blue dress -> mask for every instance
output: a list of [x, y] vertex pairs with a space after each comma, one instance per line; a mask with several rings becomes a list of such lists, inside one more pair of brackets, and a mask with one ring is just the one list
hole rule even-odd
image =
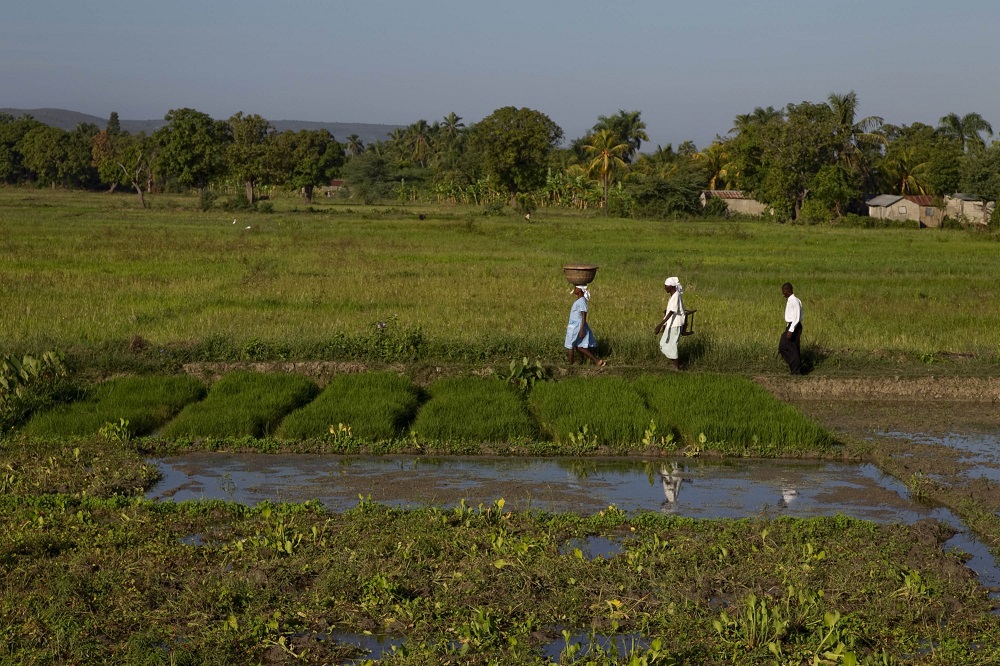
[[564, 345], [565, 349], [572, 349], [576, 347], [589, 348], [596, 346], [596, 341], [590, 328], [589, 324], [585, 325], [584, 333], [583, 337], [578, 339], [580, 328], [583, 318], [582, 313], [588, 312], [588, 306], [587, 301], [584, 297], [580, 297], [574, 303], [571, 309]]

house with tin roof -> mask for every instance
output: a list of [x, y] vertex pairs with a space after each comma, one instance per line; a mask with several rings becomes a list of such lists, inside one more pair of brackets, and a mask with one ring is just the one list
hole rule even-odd
[[957, 220], [963, 220], [969, 223], [987, 225], [992, 214], [995, 209], [996, 201], [987, 201], [982, 197], [976, 195], [963, 193], [956, 193], [952, 195], [944, 197], [946, 215]]
[[727, 204], [728, 214], [740, 214], [754, 216], [761, 216], [767, 213], [773, 213], [770, 207], [746, 195], [741, 190], [702, 190], [700, 197], [701, 207], [705, 207], [710, 199], [715, 198], [721, 199]]
[[895, 195], [883, 194], [869, 199], [865, 202], [869, 210], [869, 216], [878, 219], [902, 221], [909, 220], [917, 222], [920, 227], [940, 227], [945, 214], [944, 209], [935, 206], [933, 197], [929, 195]]

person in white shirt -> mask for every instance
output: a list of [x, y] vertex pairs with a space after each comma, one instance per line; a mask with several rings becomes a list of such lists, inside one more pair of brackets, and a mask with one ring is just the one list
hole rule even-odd
[[791, 375], [803, 375], [800, 348], [800, 340], [802, 329], [802, 302], [793, 294], [793, 285], [787, 282], [782, 285], [782, 293], [786, 300], [786, 304], [784, 316], [785, 326], [781, 335], [778, 352], [787, 364]]
[[668, 277], [663, 286], [669, 295], [669, 301], [663, 318], [657, 325], [654, 330], [656, 334], [662, 334], [660, 341], [660, 349], [665, 356], [672, 361], [674, 370], [681, 370], [681, 365], [679, 360], [678, 343], [685, 321], [685, 312], [682, 297], [683, 289], [677, 277]]

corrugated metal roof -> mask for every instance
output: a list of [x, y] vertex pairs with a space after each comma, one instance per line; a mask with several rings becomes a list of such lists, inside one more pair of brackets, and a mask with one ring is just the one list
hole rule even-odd
[[749, 197], [745, 196], [743, 192], [738, 190], [705, 190], [704, 193], [708, 199], [709, 198], [714, 197], [722, 199], [748, 199]]
[[920, 206], [934, 206], [934, 198], [929, 195], [905, 195], [904, 198]]
[[890, 206], [904, 198], [898, 195], [882, 194], [865, 201], [866, 205], [876, 207], [883, 207]]
[[951, 196], [951, 198], [966, 201], [970, 201], [975, 202], [982, 201], [982, 197], [974, 194], [962, 193], [956, 193]]

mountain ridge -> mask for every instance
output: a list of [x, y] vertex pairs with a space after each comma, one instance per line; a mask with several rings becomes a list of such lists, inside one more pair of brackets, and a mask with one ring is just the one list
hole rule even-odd
[[[344, 142], [349, 135], [357, 134], [365, 144], [386, 139], [388, 134], [397, 128], [404, 129], [405, 125], [399, 125], [288, 120], [268, 120], [277, 132], [326, 129], [339, 141]], [[68, 131], [73, 130], [79, 123], [92, 123], [104, 130], [108, 119], [66, 109], [50, 108], [23, 109], [18, 108], [0, 108], [0, 113], [6, 113], [18, 118], [27, 114], [42, 123]], [[123, 130], [132, 133], [145, 132], [149, 134], [167, 124], [165, 120], [129, 120], [120, 118], [119, 123]]]

